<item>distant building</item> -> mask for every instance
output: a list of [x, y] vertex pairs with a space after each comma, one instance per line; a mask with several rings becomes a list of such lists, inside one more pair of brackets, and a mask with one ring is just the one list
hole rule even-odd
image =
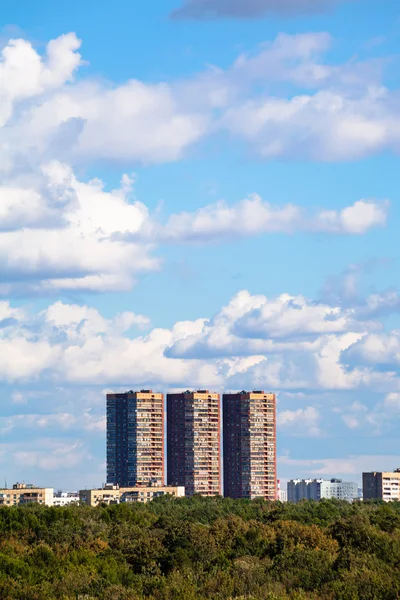
[[53, 506], [66, 506], [72, 504], [79, 504], [79, 496], [78, 492], [68, 492], [58, 491], [54, 492], [53, 501]]
[[99, 489], [83, 490], [79, 490], [79, 498], [81, 503], [94, 507], [103, 504], [114, 504], [138, 502], [145, 503], [168, 494], [175, 497], [183, 497], [185, 494], [185, 490], [183, 487], [171, 486], [155, 486], [145, 487], [141, 486], [133, 487], [119, 487], [108, 484]]
[[279, 480], [277, 480], [277, 492], [276, 499], [281, 502], [287, 502], [287, 491], [281, 488], [281, 481]]
[[200, 390], [194, 392], [188, 391], [180, 393], [167, 394], [167, 477], [168, 485], [185, 487], [186, 495], [200, 494], [206, 496], [221, 495], [220, 435], [220, 395], [206, 390]]
[[298, 502], [302, 500], [313, 500], [317, 501], [323, 499], [330, 499], [334, 498], [339, 500], [343, 500], [351, 502], [358, 499], [358, 486], [356, 482], [346, 482], [339, 479], [323, 480], [325, 479], [296, 479], [288, 482], [287, 487], [287, 498], [289, 502]]
[[377, 472], [363, 473], [363, 500], [380, 499], [387, 502], [394, 501], [400, 501], [400, 468], [392, 472]]
[[276, 398], [274, 394], [257, 391], [249, 392], [244, 391], [237, 393], [223, 395], [223, 435], [224, 483], [224, 495], [233, 498], [261, 498], [272, 500], [277, 500], [276, 463]]
[[0, 489], [0, 506], [11, 506], [32, 504], [32, 503], [45, 505], [49, 506], [53, 506], [53, 498], [54, 492], [53, 488], [39, 488], [31, 484], [19, 483], [14, 484], [12, 489], [8, 488]]
[[164, 395], [150, 390], [142, 390], [138, 392], [129, 391], [125, 393], [107, 394], [107, 483], [126, 487], [133, 486], [147, 486], [154, 483], [164, 485]]

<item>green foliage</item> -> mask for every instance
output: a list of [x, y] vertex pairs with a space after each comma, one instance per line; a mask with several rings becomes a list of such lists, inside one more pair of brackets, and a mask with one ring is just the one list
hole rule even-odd
[[254, 501], [194, 497], [181, 499], [161, 498], [149, 504], [102, 506], [95, 509], [84, 507], [49, 508], [37, 505], [0, 508], [0, 600], [92, 600], [96, 599], [133, 600], [393, 600], [400, 599], [400, 504], [364, 503], [347, 504], [336, 501], [304, 502], [297, 505]]

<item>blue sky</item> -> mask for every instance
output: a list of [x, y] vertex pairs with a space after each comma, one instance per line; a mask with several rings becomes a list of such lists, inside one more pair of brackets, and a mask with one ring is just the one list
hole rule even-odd
[[0, 356], [1, 420], [0, 477], [72, 489], [104, 481], [105, 440], [104, 417], [105, 391], [148, 386], [164, 391], [193, 387], [233, 390], [251, 388], [278, 392], [278, 475], [283, 479], [300, 476], [338, 476], [359, 481], [362, 470], [392, 469], [400, 464], [397, 436], [400, 413], [400, 342], [398, 152], [400, 147], [399, 72], [400, 11], [396, 0], [357, 0], [235, 0], [158, 1], [154, 3], [72, 1], [61, 6], [47, 0], [19, 0], [2, 7], [0, 84]]

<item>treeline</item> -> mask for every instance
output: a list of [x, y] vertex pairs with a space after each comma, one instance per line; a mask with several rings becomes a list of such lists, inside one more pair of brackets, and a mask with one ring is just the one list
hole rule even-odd
[[195, 497], [191, 499], [158, 499], [147, 505], [117, 505], [97, 508], [81, 507], [52, 508], [39, 506], [0, 507], [0, 600], [96, 599], [115, 600], [337, 600], [394, 600], [400, 598], [400, 504], [366, 503], [347, 504], [336, 501], [306, 502], [297, 505], [265, 502]]

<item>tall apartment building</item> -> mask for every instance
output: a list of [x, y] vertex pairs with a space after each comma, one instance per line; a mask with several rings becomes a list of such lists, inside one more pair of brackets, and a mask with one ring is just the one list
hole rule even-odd
[[0, 506], [11, 506], [33, 504], [41, 504], [49, 506], [53, 505], [54, 488], [40, 488], [31, 484], [19, 483], [14, 484], [12, 489], [8, 488], [0, 489]]
[[187, 391], [182, 393], [167, 394], [167, 480], [169, 486], [184, 486], [187, 496], [198, 494], [206, 496], [221, 495], [220, 434], [220, 395], [206, 390], [200, 390], [196, 392]]
[[325, 479], [296, 479], [288, 482], [287, 487], [287, 495], [288, 501], [296, 503], [302, 500], [311, 500], [318, 501], [322, 499], [330, 499], [334, 498], [340, 500], [344, 500], [351, 502], [358, 499], [358, 486], [356, 482], [346, 482], [339, 479], [323, 480]]
[[155, 393], [151, 390], [142, 390], [138, 392], [131, 392], [112, 394], [107, 394], [107, 483], [128, 487], [133, 486], [164, 485], [164, 395], [160, 393]]
[[399, 468], [392, 472], [377, 472], [363, 473], [363, 500], [376, 499], [381, 499], [387, 502], [392, 501], [400, 501], [400, 468]]
[[238, 393], [223, 395], [223, 443], [224, 465], [224, 495], [233, 498], [262, 498], [270, 500], [275, 500], [277, 496], [276, 466], [276, 398], [274, 394], [257, 391], [249, 392], [243, 391]]

